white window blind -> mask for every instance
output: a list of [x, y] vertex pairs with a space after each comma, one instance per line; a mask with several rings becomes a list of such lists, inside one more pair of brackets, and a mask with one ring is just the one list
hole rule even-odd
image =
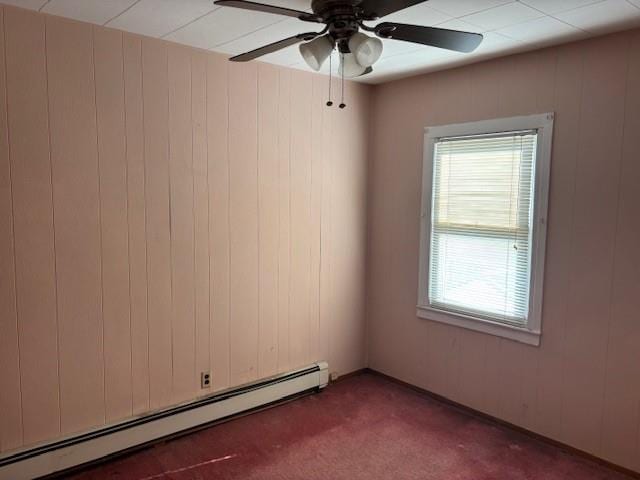
[[433, 157], [433, 173], [428, 295], [430, 307], [517, 326], [526, 325], [529, 310], [536, 155], [538, 135], [536, 129], [495, 134], [436, 139]]

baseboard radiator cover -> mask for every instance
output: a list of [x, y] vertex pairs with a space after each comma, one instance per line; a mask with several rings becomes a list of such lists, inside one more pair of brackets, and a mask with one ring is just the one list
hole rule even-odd
[[220, 420], [312, 390], [325, 388], [329, 381], [327, 362], [319, 362], [308, 367], [216, 393], [212, 395], [105, 427], [32, 448], [11, 452], [0, 456], [0, 480], [28, 480], [62, 471], [187, 430]]

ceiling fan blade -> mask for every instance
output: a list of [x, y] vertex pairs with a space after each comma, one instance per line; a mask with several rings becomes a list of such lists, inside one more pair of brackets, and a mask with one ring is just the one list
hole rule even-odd
[[322, 23], [322, 19], [314, 14], [302, 11], [254, 2], [241, 0], [217, 0], [213, 3], [216, 5], [239, 8], [242, 9], [262, 12], [282, 15], [297, 18], [301, 20], [318, 23]]
[[233, 57], [228, 60], [238, 62], [245, 62], [253, 60], [264, 55], [272, 53], [304, 41], [308, 41], [314, 39], [322, 33], [314, 32], [309, 32], [300, 34], [275, 42], [256, 49]]
[[471, 52], [476, 49], [483, 39], [483, 35], [475, 33], [421, 26], [395, 23], [385, 22], [375, 26], [375, 32], [379, 37], [417, 43], [435, 47], [467, 53]]
[[364, 0], [357, 6], [362, 10], [365, 17], [372, 19], [380, 18], [395, 12], [412, 6], [418, 4], [423, 3], [428, 0]]

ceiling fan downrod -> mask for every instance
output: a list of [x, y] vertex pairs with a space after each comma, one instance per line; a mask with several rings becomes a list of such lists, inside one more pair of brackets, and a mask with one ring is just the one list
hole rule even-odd
[[331, 96], [332, 82], [332, 56], [330, 53], [329, 60], [329, 98], [326, 104], [329, 108], [330, 107], [334, 104], [333, 103]]
[[[344, 70], [345, 72], [344, 66], [341, 71], [341, 102], [339, 106], [340, 109], [344, 109], [346, 106], [344, 98], [344, 89], [345, 75]], [[344, 64], [344, 53], [341, 53], [342, 60], [341, 62], [343, 66]]]

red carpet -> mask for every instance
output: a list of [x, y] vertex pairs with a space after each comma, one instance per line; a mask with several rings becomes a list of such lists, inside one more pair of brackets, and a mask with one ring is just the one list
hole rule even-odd
[[164, 480], [212, 479], [337, 480], [379, 479], [470, 480], [561, 480], [623, 480], [629, 477], [505, 428], [486, 423], [376, 376], [361, 375], [332, 386], [319, 394], [217, 426], [168, 442], [74, 475], [73, 479]]

